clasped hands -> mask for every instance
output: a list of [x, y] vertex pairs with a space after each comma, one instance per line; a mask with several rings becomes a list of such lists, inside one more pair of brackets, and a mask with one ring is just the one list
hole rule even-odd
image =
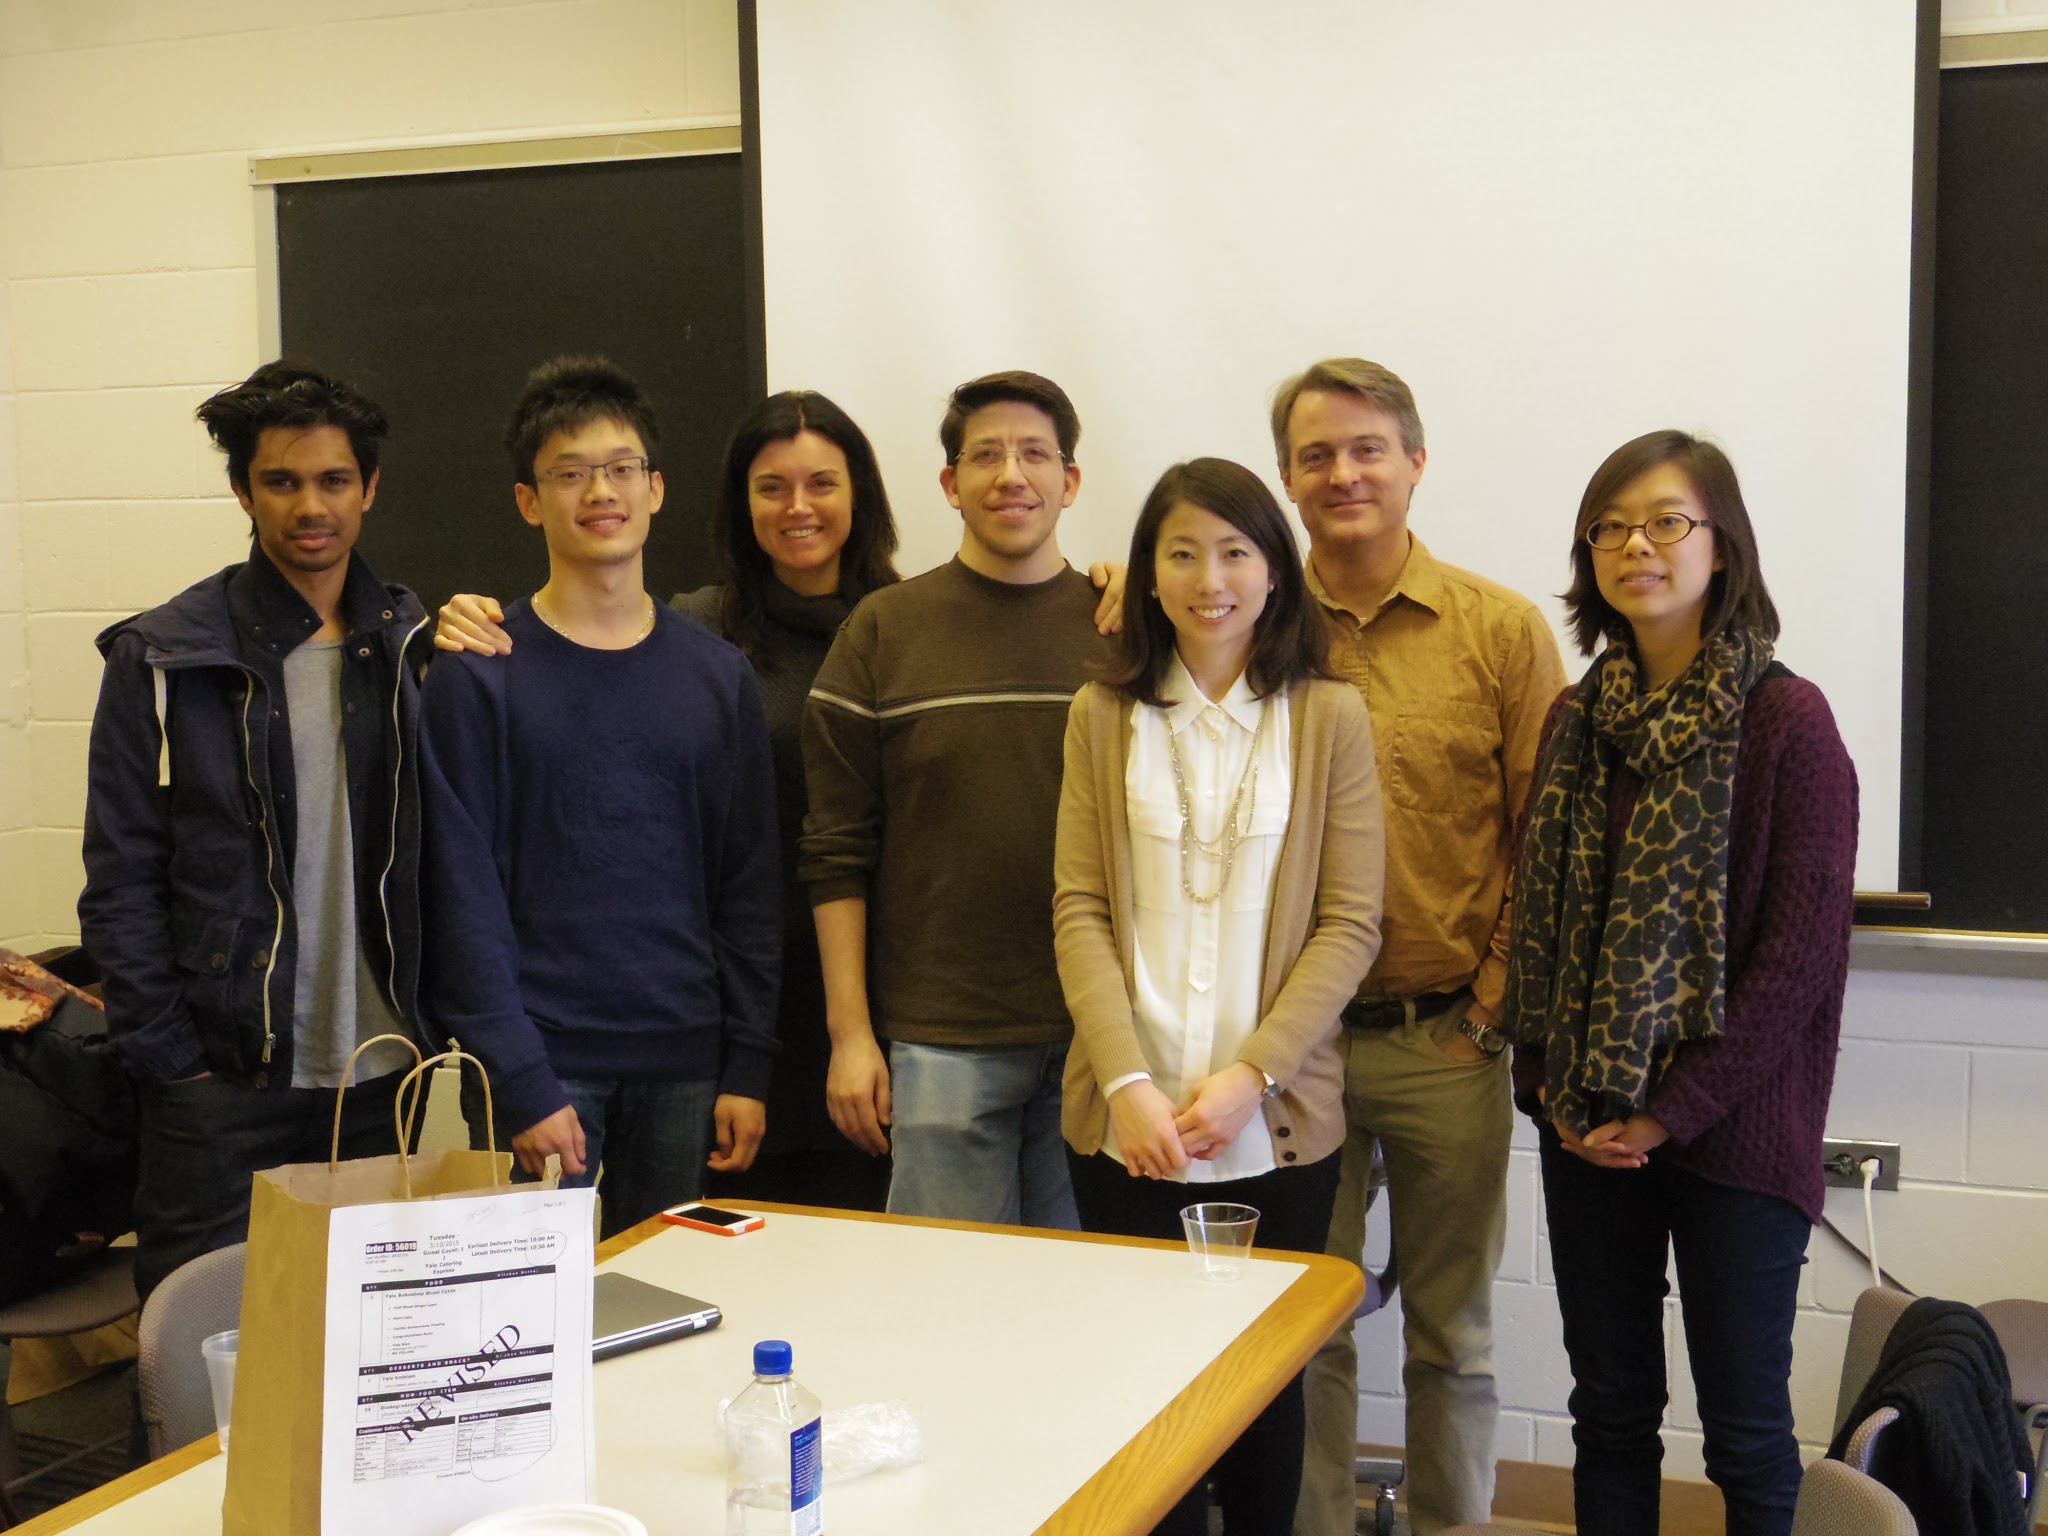
[[1669, 1138], [1669, 1132], [1655, 1116], [1640, 1112], [1623, 1121], [1609, 1121], [1587, 1132], [1581, 1139], [1559, 1119], [1552, 1122], [1565, 1149], [1597, 1167], [1623, 1169], [1646, 1167], [1649, 1152]]
[[1265, 1092], [1265, 1074], [1243, 1062], [1237, 1062], [1195, 1083], [1184, 1106], [1177, 1106], [1151, 1079], [1138, 1079], [1124, 1085], [1109, 1098], [1111, 1130], [1130, 1176], [1164, 1180], [1185, 1169], [1191, 1160], [1212, 1160], [1233, 1142], [1259, 1108]]

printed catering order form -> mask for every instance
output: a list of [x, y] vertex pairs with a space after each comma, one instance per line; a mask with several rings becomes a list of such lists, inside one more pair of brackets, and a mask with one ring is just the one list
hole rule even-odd
[[593, 1483], [592, 1332], [593, 1191], [515, 1188], [490, 1195], [337, 1208], [330, 1220], [321, 1498], [324, 1529], [376, 1531], [382, 1536], [436, 1536], [490, 1509], [588, 1501]]

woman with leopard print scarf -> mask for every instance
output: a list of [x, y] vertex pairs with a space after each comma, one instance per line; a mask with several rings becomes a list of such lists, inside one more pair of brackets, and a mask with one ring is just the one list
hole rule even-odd
[[1622, 446], [1594, 474], [1579, 508], [1566, 609], [1582, 652], [1605, 647], [1551, 710], [1521, 833], [1504, 1027], [1516, 1042], [1516, 1102], [1538, 1122], [1553, 1271], [1574, 1380], [1575, 1499], [1580, 1536], [1651, 1536], [1658, 1530], [1668, 1265], [1674, 1259], [1709, 1476], [1723, 1492], [1729, 1536], [1784, 1536], [1790, 1529], [1801, 1469], [1789, 1395], [1793, 1313], [1807, 1238], [1821, 1207], [1820, 1142], [1831, 1090], [1851, 928], [1857, 804], [1855, 773], [1821, 692], [1772, 659], [1778, 626], [1735, 473], [1718, 448], [1678, 431], [1657, 431]]

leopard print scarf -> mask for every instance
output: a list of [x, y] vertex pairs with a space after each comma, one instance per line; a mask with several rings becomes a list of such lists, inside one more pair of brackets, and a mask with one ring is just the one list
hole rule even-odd
[[[1515, 876], [1505, 1027], [1513, 1039], [1546, 1047], [1547, 1111], [1578, 1134], [1639, 1110], [1682, 1042], [1719, 1036], [1725, 1019], [1726, 883], [1735, 764], [1745, 699], [1773, 659], [1770, 641], [1741, 629], [1712, 638], [1685, 672], [1654, 694], [1641, 693], [1638, 660], [1625, 640], [1609, 644], [1567, 698], [1538, 771], [1537, 788]], [[1612, 872], [1607, 857], [1608, 796], [1617, 760], [1635, 768], [1644, 781]]]

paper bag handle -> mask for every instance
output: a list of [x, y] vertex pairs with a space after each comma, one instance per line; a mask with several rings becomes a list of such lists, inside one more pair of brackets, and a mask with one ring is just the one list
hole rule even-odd
[[[411, 1052], [417, 1063], [421, 1058], [420, 1048], [410, 1037], [395, 1033], [384, 1033], [361, 1042], [349, 1056], [336, 1092], [329, 1165], [330, 1172], [338, 1165], [344, 1095], [353, 1082], [357, 1061], [369, 1048], [385, 1042], [394, 1042], [402, 1045]], [[405, 1152], [409, 1138], [401, 1131], [400, 1142], [401, 1155]], [[401, 1101], [405, 1085], [402, 1081], [399, 1091]]]
[[[389, 1032], [362, 1042], [349, 1057], [337, 1093], [330, 1151], [330, 1172], [338, 1165], [344, 1095], [353, 1080], [356, 1062], [366, 1049], [385, 1041], [399, 1042], [413, 1053], [416, 1064], [401, 1081], [394, 1098], [394, 1123], [401, 1169], [403, 1199], [411, 1200], [410, 1163], [413, 1123], [426, 1090], [425, 1072], [442, 1064], [468, 1062], [475, 1066], [483, 1088], [486, 1123], [486, 1145], [495, 1151], [494, 1109], [487, 1069], [479, 1059], [463, 1050], [452, 1036], [447, 1050], [424, 1058], [417, 1044], [407, 1036]], [[502, 1178], [496, 1159], [492, 1162], [493, 1189], [501, 1186]]]
[[[461, 1049], [458, 1041], [451, 1037], [448, 1049], [419, 1062], [401, 1083], [394, 1105], [394, 1116], [399, 1136], [403, 1197], [411, 1199], [410, 1171], [411, 1113], [401, 1110], [407, 1088], [414, 1089], [412, 1106], [416, 1107], [426, 1090], [424, 1073], [440, 1064], [467, 1062], [475, 1066], [483, 1089], [486, 1124], [486, 1147], [496, 1152], [493, 1102], [487, 1070], [479, 1059]], [[492, 1160], [492, 1186], [495, 1190], [503, 1184], [500, 1165], [495, 1155]]]

